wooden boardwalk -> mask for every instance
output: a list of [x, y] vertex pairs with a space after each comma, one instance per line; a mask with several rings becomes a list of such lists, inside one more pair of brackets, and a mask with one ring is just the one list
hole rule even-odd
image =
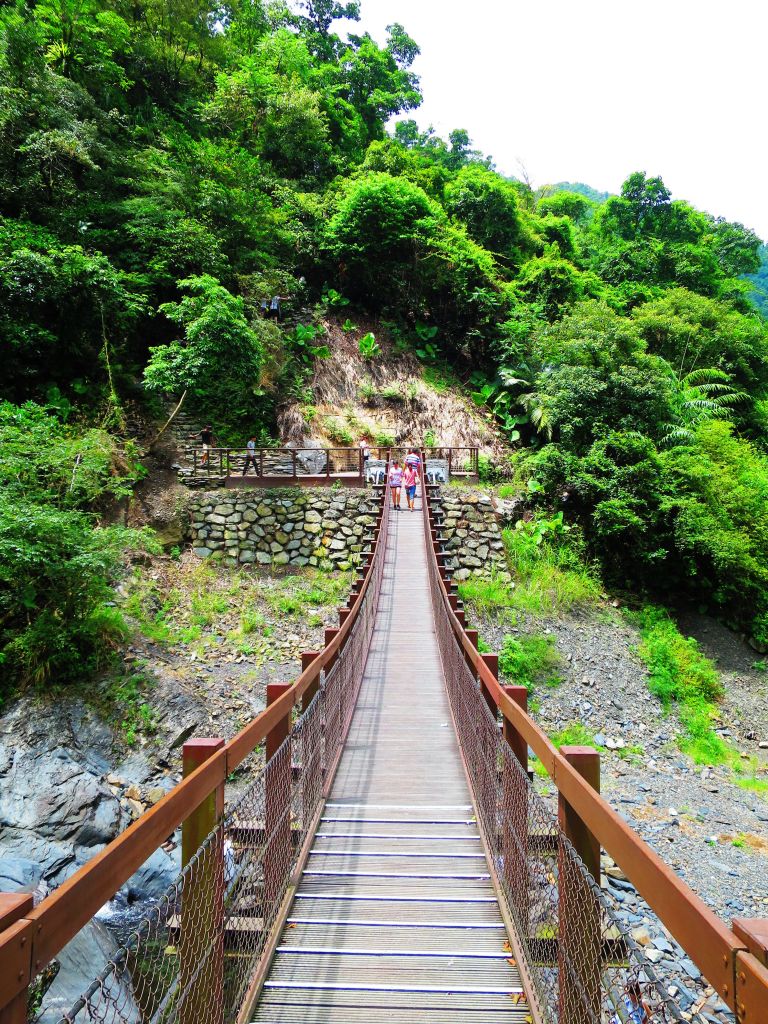
[[517, 971], [511, 964], [507, 938], [482, 846], [452, 724], [432, 617], [422, 514], [405, 510], [391, 514], [386, 566], [373, 637], [359, 699], [340, 766], [253, 1021], [263, 1024], [306, 1024], [386, 1021], [390, 1024], [481, 1024], [525, 1021], [528, 1012]]

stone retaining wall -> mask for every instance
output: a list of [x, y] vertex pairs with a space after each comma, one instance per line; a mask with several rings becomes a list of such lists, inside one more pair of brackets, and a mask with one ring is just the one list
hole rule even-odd
[[197, 556], [208, 557], [216, 552], [226, 565], [242, 564], [312, 566], [347, 570], [358, 561], [365, 537], [373, 524], [374, 502], [369, 492], [358, 490], [337, 491], [325, 488], [282, 488], [266, 490], [258, 489], [235, 492], [229, 489], [195, 495], [189, 503], [191, 543]]
[[447, 555], [446, 566], [453, 571], [453, 578], [459, 581], [475, 576], [484, 577], [497, 576], [504, 579], [510, 579], [499, 523], [491, 499], [488, 495], [468, 489], [447, 487], [441, 488], [440, 495], [445, 518], [443, 533]]

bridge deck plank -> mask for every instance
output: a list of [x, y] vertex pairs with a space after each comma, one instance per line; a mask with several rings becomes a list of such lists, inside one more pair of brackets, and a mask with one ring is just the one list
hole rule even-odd
[[377, 1021], [444, 1024], [479, 1021], [524, 1022], [527, 1011], [517, 970], [507, 957], [506, 935], [482, 849], [451, 718], [432, 617], [422, 515], [405, 511], [392, 514], [384, 579], [359, 700], [328, 803], [254, 1019], [261, 1024]]

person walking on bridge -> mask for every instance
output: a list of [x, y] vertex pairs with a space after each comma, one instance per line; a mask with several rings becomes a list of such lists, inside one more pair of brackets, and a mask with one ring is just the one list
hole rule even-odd
[[389, 471], [389, 483], [391, 492], [393, 509], [400, 510], [401, 506], [401, 490], [403, 479], [403, 470], [398, 460], [394, 459], [391, 467]]
[[411, 448], [405, 458], [405, 467], [412, 466], [418, 475], [421, 464], [421, 459], [415, 448]]
[[406, 459], [406, 465], [403, 474], [403, 483], [406, 493], [407, 503], [409, 510], [414, 510], [416, 487], [418, 475], [416, 467], [412, 464], [408, 464]]

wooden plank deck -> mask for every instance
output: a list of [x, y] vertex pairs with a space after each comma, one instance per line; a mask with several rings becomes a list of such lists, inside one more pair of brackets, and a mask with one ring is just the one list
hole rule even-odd
[[391, 514], [386, 567], [372, 642], [352, 726], [296, 897], [253, 1020], [259, 1024], [345, 1024], [386, 1021], [390, 1024], [481, 1024], [525, 1021], [528, 1011], [517, 970], [510, 963], [505, 931], [482, 846], [452, 724], [433, 624], [422, 514], [405, 510]]

